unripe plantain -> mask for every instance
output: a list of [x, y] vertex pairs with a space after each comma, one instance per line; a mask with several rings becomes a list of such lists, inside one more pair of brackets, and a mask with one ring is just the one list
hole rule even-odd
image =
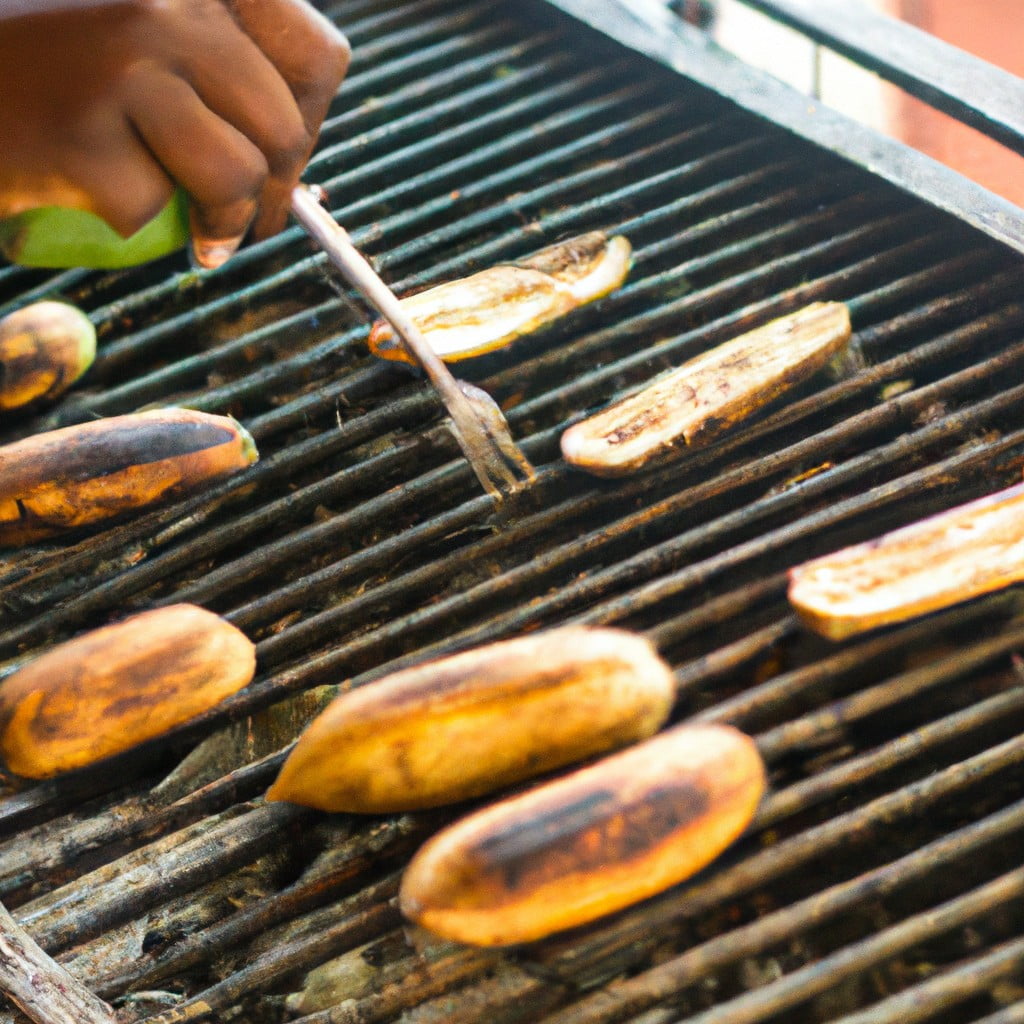
[[0, 410], [7, 411], [39, 401], [52, 400], [64, 393], [91, 365], [95, 357], [96, 335], [93, 325], [86, 315], [74, 307], [60, 302], [45, 301], [29, 305], [5, 317], [0, 323]]
[[54, 648], [0, 683], [0, 752], [9, 771], [27, 778], [46, 778], [95, 763], [157, 737], [204, 712], [247, 685], [255, 671], [254, 645], [234, 626], [214, 614], [196, 606], [181, 604], [142, 613], [114, 625], [98, 629]]
[[437, 834], [414, 857], [402, 879], [400, 909], [413, 921], [443, 937], [482, 947], [528, 942], [588, 922], [646, 898], [690, 877], [717, 857], [748, 826], [765, 788], [765, 769], [753, 741], [728, 726], [686, 724], [555, 781], [479, 811]]
[[666, 720], [674, 698], [673, 674], [645, 639], [616, 629], [567, 627], [476, 649], [409, 669], [337, 698], [306, 730], [268, 793], [268, 799], [290, 801], [326, 810], [380, 813], [430, 807], [471, 798], [514, 782], [649, 736]]
[[39, 434], [0, 448], [0, 545], [22, 544], [101, 521], [129, 511], [144, 509], [252, 464], [259, 457], [250, 435], [233, 419], [185, 409], [168, 408], [109, 418]]
[[179, 189], [161, 211], [130, 237], [124, 238], [99, 216], [85, 210], [52, 206], [37, 208], [0, 220], [0, 251], [8, 260], [30, 267], [55, 268], [85, 267], [110, 269], [137, 265], [160, 257], [181, 248], [187, 241], [189, 233], [188, 201], [184, 193]]

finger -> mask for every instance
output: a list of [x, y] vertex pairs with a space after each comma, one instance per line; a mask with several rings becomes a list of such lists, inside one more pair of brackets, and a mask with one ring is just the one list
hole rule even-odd
[[110, 147], [96, 146], [96, 154], [79, 154], [71, 167], [62, 173], [49, 168], [36, 176], [37, 183], [8, 185], [0, 182], [0, 218], [11, 216], [41, 207], [56, 206], [88, 211], [100, 217], [125, 239], [133, 235], [161, 211], [174, 193], [173, 183], [151, 154], [132, 134]]
[[[314, 144], [294, 95], [276, 68], [238, 24], [224, 11], [225, 32], [218, 36], [216, 49], [201, 46], [189, 68], [189, 80], [206, 106], [246, 136], [264, 155], [270, 171], [260, 195], [253, 230], [254, 238], [270, 237], [285, 226], [290, 193], [297, 183]], [[216, 62], [204, 58], [212, 52], [216, 54]]]
[[129, 238], [160, 213], [174, 194], [174, 184], [166, 172], [143, 145], [134, 139], [131, 145], [126, 146], [119, 161], [100, 161], [96, 166], [83, 168], [75, 178], [89, 195], [92, 210], [125, 238]]
[[350, 48], [343, 34], [325, 17], [303, 0], [228, 0], [229, 7], [246, 32], [263, 52], [288, 84], [302, 113], [309, 135], [314, 139], [347, 70], [350, 57]]
[[268, 175], [268, 163], [258, 148], [243, 134], [208, 109], [190, 85], [171, 73], [149, 66], [136, 69], [128, 84], [127, 113], [143, 140], [166, 171], [189, 194], [194, 253], [198, 262], [205, 267], [219, 266], [239, 247], [255, 214], [258, 200]]
[[223, 8], [217, 8], [221, 15], [220, 24], [203, 24], [203, 37], [190, 53], [187, 69], [182, 72], [207, 107], [241, 132], [264, 154], [272, 174], [291, 175], [296, 164], [303, 163], [312, 142], [297, 102], [288, 84], [254, 39]]
[[269, 237], [282, 229], [287, 219], [290, 196], [314, 147], [321, 123], [348, 67], [350, 51], [344, 36], [325, 18], [302, 0], [229, 0], [231, 8], [242, 27], [271, 62], [287, 84], [301, 113], [306, 131], [307, 145], [289, 169], [278, 169], [267, 184], [253, 228], [254, 238]]

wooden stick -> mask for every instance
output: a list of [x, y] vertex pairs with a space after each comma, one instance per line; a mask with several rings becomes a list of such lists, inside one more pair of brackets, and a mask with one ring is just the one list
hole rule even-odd
[[0, 990], [36, 1024], [115, 1024], [115, 1018], [110, 1006], [95, 996], [61, 966], [49, 957], [21, 927], [4, 907], [0, 904]]

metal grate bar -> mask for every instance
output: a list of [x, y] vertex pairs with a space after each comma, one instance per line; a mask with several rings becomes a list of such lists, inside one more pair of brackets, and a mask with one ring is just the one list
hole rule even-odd
[[[896, 1020], [912, 1024], [977, 996], [989, 996], [994, 985], [998, 980], [1019, 976], [1021, 964], [1024, 960], [1024, 939], [1002, 944], [987, 954], [955, 968], [941, 976], [922, 983], [883, 1001], [870, 1010], [838, 1018], [837, 1024], [884, 1024]], [[1003, 1015], [997, 1014], [989, 1019], [997, 1019]]]
[[55, 878], [68, 873], [69, 865], [85, 863], [89, 855], [104, 847], [113, 847], [142, 838], [149, 840], [205, 817], [223, 812], [239, 801], [253, 799], [262, 794], [276, 775], [282, 759], [279, 754], [240, 768], [169, 805], [152, 798], [134, 798], [80, 821], [80, 812], [46, 823], [32, 835], [23, 835], [15, 842], [0, 846], [0, 892], [4, 897], [30, 887], [34, 893], [52, 884]]
[[[248, 862], [270, 848], [280, 827], [310, 816], [308, 811], [284, 803], [257, 806], [241, 815], [243, 808], [237, 807], [219, 818], [209, 818], [185, 830], [185, 839], [176, 834], [147, 847], [141, 854], [133, 854], [88, 874], [75, 889], [73, 896], [58, 890], [18, 908], [18, 922], [30, 929], [38, 942], [52, 952], [82, 942], [127, 920], [147, 906], [153, 906], [177, 892], [184, 892], [237, 866]], [[131, 892], [131, 899], [125, 899], [125, 892]]]
[[[910, 918], [897, 926], [886, 929], [873, 938], [856, 944], [721, 1006], [688, 1017], [695, 1024], [750, 1024], [767, 1019], [829, 989], [844, 978], [882, 962], [924, 940], [970, 921], [1024, 895], [1024, 868], [1004, 876], [964, 896]], [[1017, 969], [1024, 954], [1024, 938], [997, 948], [974, 963], [966, 987], [964, 970], [949, 972], [936, 986], [962, 997]], [[895, 1019], [919, 1020], [911, 1010], [909, 1018], [857, 1014], [846, 1017], [847, 1024], [878, 1024]], [[903, 1007], [914, 1000], [908, 992], [908, 998], [896, 1001]]]

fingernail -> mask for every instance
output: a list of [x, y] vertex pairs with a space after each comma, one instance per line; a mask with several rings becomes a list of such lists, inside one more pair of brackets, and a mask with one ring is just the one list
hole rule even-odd
[[208, 241], [204, 240], [192, 240], [192, 261], [200, 267], [207, 269], [215, 269], [223, 265], [238, 249], [244, 236], [232, 239]]

